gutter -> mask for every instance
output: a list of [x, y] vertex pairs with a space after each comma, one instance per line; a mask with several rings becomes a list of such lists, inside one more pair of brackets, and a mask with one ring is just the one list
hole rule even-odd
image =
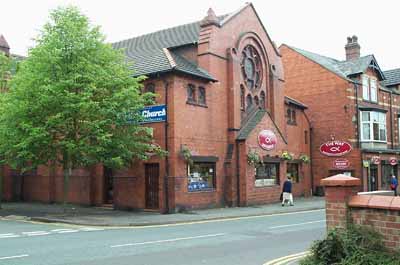
[[311, 123], [305, 111], [303, 111], [304, 115], [306, 119], [310, 129], [309, 132], [308, 138], [309, 142], [310, 158], [310, 164], [311, 182], [311, 196], [313, 196], [314, 192], [314, 177], [313, 164], [312, 153], [313, 149], [312, 138], [311, 136], [313, 132], [313, 127], [312, 129]]
[[[166, 173], [164, 177], [164, 181], [165, 207], [165, 212], [163, 212], [167, 214], [170, 213], [169, 202], [169, 182], [168, 184], [169, 178], [169, 169], [170, 167], [169, 162], [169, 158], [168, 154], [165, 157], [165, 163], [166, 169], [165, 171]], [[167, 107], [167, 119], [165, 123], [164, 129], [165, 143], [165, 149], [168, 153], [169, 151], [168, 142], [168, 128], [169, 126], [168, 121], [169, 117], [168, 112], [168, 91], [169, 83], [164, 78], [165, 98], [165, 104]]]

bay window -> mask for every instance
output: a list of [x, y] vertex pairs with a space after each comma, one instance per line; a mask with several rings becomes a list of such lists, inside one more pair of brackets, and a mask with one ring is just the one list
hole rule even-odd
[[361, 141], [369, 141], [386, 142], [387, 138], [386, 127], [386, 113], [382, 112], [370, 111], [361, 111]]

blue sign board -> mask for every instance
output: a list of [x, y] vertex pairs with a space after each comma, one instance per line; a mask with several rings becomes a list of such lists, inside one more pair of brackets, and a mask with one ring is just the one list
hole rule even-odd
[[143, 119], [142, 123], [164, 122], [167, 120], [167, 112], [166, 105], [158, 105], [156, 106], [146, 106], [141, 112]]

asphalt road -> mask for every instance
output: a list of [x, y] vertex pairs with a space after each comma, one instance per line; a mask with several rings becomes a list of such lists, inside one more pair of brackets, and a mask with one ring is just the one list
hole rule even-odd
[[321, 210], [305, 212], [255, 217], [240, 218], [221, 221], [209, 221], [200, 223], [146, 227], [142, 228], [98, 228], [82, 227], [56, 224], [41, 224], [16, 221], [0, 220], [0, 264], [25, 265], [127, 265], [197, 265], [201, 264], [230, 265], [242, 264], [249, 265], [259, 265], [269, 260], [283, 256], [305, 251], [314, 240], [322, 238], [325, 234], [325, 212]]

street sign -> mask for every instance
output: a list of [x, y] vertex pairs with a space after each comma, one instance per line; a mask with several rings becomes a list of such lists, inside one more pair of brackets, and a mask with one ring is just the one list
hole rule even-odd
[[380, 157], [378, 156], [374, 156], [372, 157], [371, 158], [371, 163], [376, 165], [380, 164]]

